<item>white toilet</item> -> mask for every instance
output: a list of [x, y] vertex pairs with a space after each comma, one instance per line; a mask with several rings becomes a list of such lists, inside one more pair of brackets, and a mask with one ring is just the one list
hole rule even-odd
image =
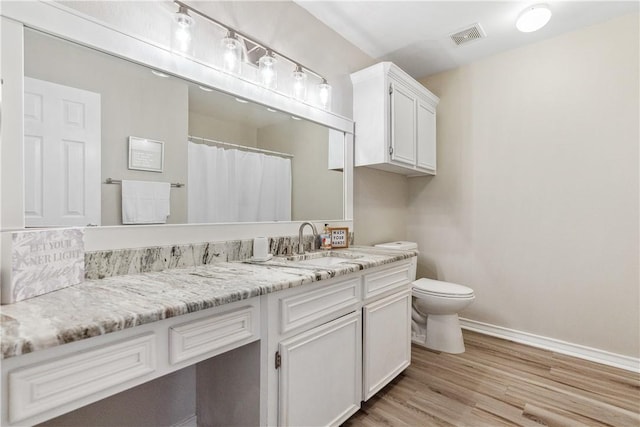
[[[456, 284], [424, 278], [415, 281], [417, 259], [413, 257], [413, 286], [412, 341], [427, 348], [448, 353], [461, 353], [465, 351], [464, 343], [458, 317], [458, 313], [469, 305], [475, 298], [473, 290], [465, 286]], [[386, 249], [417, 250], [417, 243], [400, 241], [380, 244], [374, 246]]]

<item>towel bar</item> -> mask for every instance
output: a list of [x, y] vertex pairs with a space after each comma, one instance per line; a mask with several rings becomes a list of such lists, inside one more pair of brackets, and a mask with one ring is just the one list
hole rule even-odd
[[[121, 184], [122, 182], [122, 180], [117, 180], [110, 178], [106, 178], [105, 182], [103, 183], [108, 184]], [[185, 184], [181, 183], [171, 183], [171, 187], [180, 188], [185, 186]]]

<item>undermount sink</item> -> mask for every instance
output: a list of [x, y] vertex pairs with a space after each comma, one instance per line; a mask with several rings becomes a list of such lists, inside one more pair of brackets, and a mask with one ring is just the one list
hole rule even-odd
[[303, 254], [289, 256], [285, 258], [288, 261], [292, 261], [298, 264], [327, 267], [328, 266], [332, 266], [347, 262], [361, 257], [361, 255], [356, 255], [331, 251], [326, 252], [314, 252]]

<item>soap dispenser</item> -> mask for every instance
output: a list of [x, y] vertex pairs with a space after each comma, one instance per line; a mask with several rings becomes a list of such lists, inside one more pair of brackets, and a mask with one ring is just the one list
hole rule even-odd
[[320, 235], [321, 245], [321, 249], [326, 250], [328, 250], [332, 248], [331, 241], [331, 235], [330, 230], [327, 223], [326, 223], [323, 231]]

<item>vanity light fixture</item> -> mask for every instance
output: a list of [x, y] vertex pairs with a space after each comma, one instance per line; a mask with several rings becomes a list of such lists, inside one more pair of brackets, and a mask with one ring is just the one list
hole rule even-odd
[[173, 50], [183, 53], [191, 53], [192, 28], [194, 25], [194, 20], [188, 13], [188, 9], [182, 5], [178, 5], [178, 12], [173, 17]]
[[151, 70], [152, 73], [157, 76], [163, 78], [168, 78], [169, 76], [169, 75], [159, 71], [155, 70]]
[[538, 30], [545, 26], [550, 20], [552, 13], [548, 6], [544, 4], [540, 4], [531, 6], [524, 10], [519, 16], [516, 22], [517, 29], [522, 32], [533, 32]]
[[274, 90], [278, 87], [278, 78], [276, 66], [280, 60], [293, 64], [295, 68], [291, 79], [279, 93], [290, 92], [290, 96], [301, 101], [306, 101], [307, 95], [307, 82], [309, 74], [314, 77], [320, 82], [317, 86], [317, 97], [314, 89], [314, 97], [322, 108], [329, 110], [331, 105], [331, 87], [323, 76], [285, 55], [270, 48], [266, 45], [188, 5], [179, 0], [173, 0], [179, 7], [178, 13], [183, 20], [185, 15], [192, 24], [187, 28], [191, 29], [194, 21], [186, 12], [191, 12], [223, 29], [227, 35], [221, 40], [221, 68], [229, 72], [242, 75], [242, 61], [258, 66], [258, 71], [255, 83]]
[[275, 89], [277, 86], [277, 71], [275, 67], [277, 62], [272, 50], [267, 50], [264, 55], [260, 58], [258, 62], [260, 79], [262, 84], [263, 85], [268, 88]]
[[221, 41], [221, 45], [223, 53], [223, 68], [228, 71], [233, 73], [240, 74], [242, 70], [242, 49], [240, 40], [237, 37], [235, 32], [231, 30], [228, 30], [226, 36]]
[[332, 87], [328, 84], [327, 80], [323, 78], [321, 83], [318, 85], [320, 103], [322, 107], [326, 110], [330, 110], [331, 103], [331, 99]]
[[307, 76], [300, 65], [296, 65], [296, 66], [292, 74], [292, 78], [293, 82], [292, 87], [292, 96], [297, 99], [303, 101], [306, 99], [307, 83]]

